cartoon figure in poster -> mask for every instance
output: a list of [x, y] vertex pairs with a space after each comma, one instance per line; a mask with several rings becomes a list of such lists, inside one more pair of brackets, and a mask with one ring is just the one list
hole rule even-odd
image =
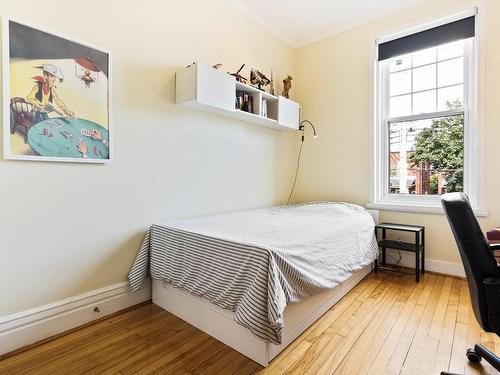
[[62, 110], [66, 116], [74, 119], [75, 117], [74, 112], [70, 111], [56, 93], [56, 84], [63, 82], [64, 77], [59, 68], [51, 64], [45, 64], [41, 67], [43, 71], [43, 76], [36, 76], [32, 78], [37, 82], [26, 98], [35, 108], [35, 122], [48, 119], [48, 113], [55, 112], [62, 116], [63, 114], [53, 107], [53, 102]]
[[87, 88], [90, 88], [92, 83], [95, 81], [93, 77], [91, 76], [91, 72], [87, 70], [86, 70], [82, 76], [80, 77], [81, 79], [84, 83]]
[[8, 46], [9, 68], [8, 82], [9, 92], [4, 115], [5, 123], [11, 125], [5, 127], [4, 134], [8, 141], [4, 150], [5, 157], [15, 159], [70, 161], [105, 161], [110, 159], [109, 140], [109, 89], [108, 85], [109, 65], [109, 56], [106, 52], [9, 20]]

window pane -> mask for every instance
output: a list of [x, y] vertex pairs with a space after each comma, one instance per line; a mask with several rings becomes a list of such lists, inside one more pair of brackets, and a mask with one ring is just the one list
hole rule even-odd
[[411, 68], [411, 54], [407, 54], [409, 55], [405, 55], [399, 56], [395, 58], [390, 61], [390, 72], [394, 72], [402, 70]]
[[463, 85], [456, 85], [458, 86], [453, 86], [441, 89], [438, 90], [438, 111], [448, 110], [463, 107], [464, 100], [463, 97], [464, 93], [464, 89]]
[[435, 88], [436, 86], [436, 64], [430, 65], [414, 69], [413, 70], [413, 91], [420, 91]]
[[390, 98], [390, 117], [397, 117], [411, 115], [411, 95], [404, 95]]
[[439, 195], [449, 192], [463, 191], [463, 159], [464, 150], [463, 115], [454, 116], [408, 122], [393, 123], [389, 124], [389, 137], [390, 141], [389, 150], [390, 169], [389, 182], [389, 192], [395, 194]]
[[456, 57], [462, 56], [464, 53], [464, 42], [465, 41], [461, 40], [460, 41], [449, 43], [438, 47], [438, 59], [439, 61]]
[[411, 92], [411, 71], [405, 71], [401, 72], [395, 73], [390, 74], [390, 96], [398, 95]]
[[430, 90], [422, 92], [413, 94], [413, 114], [427, 113], [436, 112], [436, 90]]
[[451, 60], [447, 61], [438, 63], [438, 85], [439, 87], [456, 84], [463, 83], [464, 71], [463, 58], [458, 58]]
[[419, 51], [413, 53], [413, 67], [415, 67], [431, 63], [436, 62], [436, 48], [431, 48]]

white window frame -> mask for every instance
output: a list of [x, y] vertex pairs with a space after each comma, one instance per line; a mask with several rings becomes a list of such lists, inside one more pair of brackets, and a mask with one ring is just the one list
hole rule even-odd
[[372, 45], [374, 62], [373, 69], [373, 116], [372, 151], [371, 202], [366, 205], [371, 208], [396, 211], [442, 213], [440, 197], [435, 195], [393, 194], [389, 193], [389, 148], [387, 115], [389, 103], [388, 86], [388, 72], [383, 72], [384, 67], [388, 69], [387, 64], [378, 63], [378, 45], [382, 43], [471, 16], [475, 14], [476, 30], [475, 37], [467, 40], [465, 44], [464, 55], [464, 109], [400, 117], [391, 122], [409, 120], [427, 119], [446, 114], [451, 115], [464, 113], [464, 192], [468, 195], [477, 216], [484, 216], [488, 214], [483, 208], [482, 171], [479, 167], [480, 144], [479, 140], [480, 129], [478, 115], [478, 110], [479, 60], [479, 24], [478, 8], [474, 7], [453, 15], [436, 20], [386, 36], [375, 38]]

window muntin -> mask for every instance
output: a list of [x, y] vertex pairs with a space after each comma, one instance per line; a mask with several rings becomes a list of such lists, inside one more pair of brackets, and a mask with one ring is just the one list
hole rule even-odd
[[[383, 121], [386, 133], [385, 144], [386, 160], [388, 164], [385, 175], [385, 195], [404, 196], [402, 195], [437, 196], [447, 192], [464, 190], [464, 155], [466, 144], [464, 139], [467, 104], [466, 86], [467, 76], [466, 58], [467, 48], [467, 40], [458, 41], [396, 57], [380, 62], [382, 80], [385, 84], [382, 106], [385, 110]], [[433, 153], [448, 152], [450, 157], [435, 158]], [[453, 144], [449, 147], [440, 147], [440, 143], [448, 140]], [[431, 148], [428, 143], [434, 144]]]
[[389, 177], [388, 186], [391, 194], [439, 195], [449, 192], [463, 191], [464, 139], [464, 114], [458, 114], [450, 116], [438, 117], [427, 119], [410, 121], [394, 122], [389, 122]]
[[464, 96], [464, 88], [465, 66], [464, 62], [465, 40], [454, 42], [404, 55], [380, 62], [384, 66], [388, 81], [389, 118], [408, 116], [446, 110], [446, 102], [458, 100], [463, 104]]

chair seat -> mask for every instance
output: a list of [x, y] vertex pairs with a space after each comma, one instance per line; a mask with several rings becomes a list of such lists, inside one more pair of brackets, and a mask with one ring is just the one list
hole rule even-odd
[[31, 113], [27, 112], [20, 112], [22, 113], [18, 113], [16, 117], [16, 123], [25, 127], [29, 127], [33, 125], [34, 121], [33, 116]]

